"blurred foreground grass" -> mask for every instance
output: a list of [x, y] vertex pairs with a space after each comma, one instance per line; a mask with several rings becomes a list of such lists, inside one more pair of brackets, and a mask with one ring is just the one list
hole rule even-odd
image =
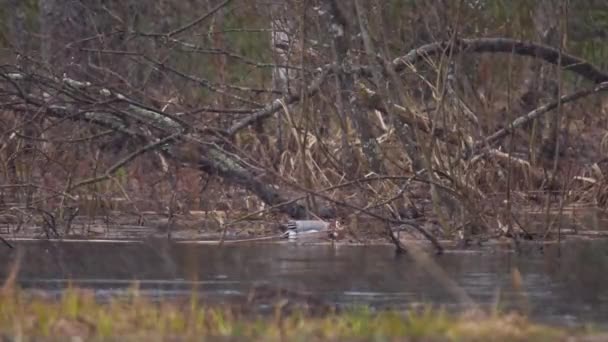
[[64, 340], [69, 337], [73, 340], [146, 340], [150, 341], [173, 340], [284, 341], [510, 341], [601, 341], [603, 337], [588, 330], [573, 330], [535, 324], [520, 316], [512, 314], [492, 314], [474, 313], [451, 315], [439, 310], [424, 310], [407, 314], [391, 311], [375, 312], [362, 308], [316, 316], [295, 312], [285, 313], [280, 300], [273, 314], [267, 315], [252, 314], [227, 306], [206, 306], [193, 294], [190, 299], [176, 300], [152, 301], [140, 295], [134, 289], [129, 296], [102, 302], [96, 300], [92, 291], [74, 289], [66, 290], [60, 298], [53, 298], [5, 286], [0, 293], [0, 341], [33, 341]]

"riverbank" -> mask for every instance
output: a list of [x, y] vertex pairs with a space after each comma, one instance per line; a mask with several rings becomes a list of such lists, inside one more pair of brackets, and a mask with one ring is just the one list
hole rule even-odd
[[[283, 215], [270, 213], [252, 215], [245, 212], [216, 211], [190, 211], [186, 213], [169, 215], [160, 212], [146, 211], [131, 214], [121, 211], [110, 212], [103, 216], [89, 215], [76, 216], [67, 221], [56, 219], [49, 221], [38, 215], [28, 216], [22, 212], [0, 213], [0, 236], [6, 240], [35, 239], [138, 241], [149, 239], [169, 239], [173, 241], [208, 243], [229, 242], [227, 243], [278, 241], [284, 240], [282, 235], [289, 218]], [[545, 210], [529, 208], [518, 215], [516, 227], [525, 227], [525, 232], [519, 234], [520, 240], [548, 241], [560, 239], [565, 236], [584, 237], [607, 237], [608, 233], [604, 228], [608, 222], [608, 212], [600, 208], [571, 206], [557, 213], [551, 212], [548, 221]], [[314, 243], [337, 242], [345, 244], [379, 244], [392, 243], [387, 234], [387, 226], [377, 220], [356, 215], [348, 215], [340, 220], [340, 232], [333, 241], [323, 232], [301, 240]], [[447, 247], [461, 241], [455, 236], [445, 234], [438, 224], [432, 220], [432, 214], [428, 213], [427, 217], [422, 217], [416, 220], [417, 224], [433, 233], [434, 237]], [[501, 229], [472, 235], [468, 245], [477, 245], [503, 241], [509, 243], [513, 241], [514, 240]], [[408, 244], [428, 240], [409, 226], [391, 226], [396, 236]], [[329, 219], [328, 223], [334, 223], [337, 219]], [[550, 229], [546, 227], [547, 222], [551, 222]]]
[[489, 340], [487, 335], [504, 326], [507, 331], [503, 340], [576, 340], [587, 336], [590, 324], [605, 330], [608, 310], [605, 287], [608, 261], [605, 257], [606, 240], [574, 241], [563, 248], [556, 244], [539, 245], [514, 253], [493, 247], [472, 251], [455, 251], [432, 259], [413, 253], [398, 255], [388, 246], [365, 246], [276, 243], [220, 246], [197, 244], [158, 243], [74, 242], [25, 241], [15, 243], [15, 249], [1, 249], [0, 279], [6, 279], [4, 288], [0, 290], [0, 335], [82, 336], [87, 339], [130, 335], [137, 341], [151, 336], [220, 337], [230, 340], [279, 340], [284, 333], [284, 340], [360, 340], [410, 340], [422, 333], [420, 340]]
[[147, 339], [154, 341], [169, 340], [195, 340], [266, 341], [341, 341], [345, 340], [372, 341], [386, 340], [395, 341], [549, 341], [598, 341], [608, 337], [590, 328], [575, 330], [536, 324], [522, 316], [506, 313], [486, 313], [479, 311], [451, 315], [439, 310], [422, 309], [416, 312], [404, 313], [393, 311], [383, 311], [373, 312], [364, 308], [313, 314], [305, 309], [293, 308], [287, 312], [288, 298], [277, 302], [269, 314], [253, 314], [241, 306], [208, 306], [194, 295], [187, 299], [152, 301], [140, 295], [135, 287], [129, 297], [100, 302], [90, 291], [74, 289], [67, 290], [58, 298], [50, 298], [42, 293], [34, 294], [5, 285], [0, 295], [0, 336], [6, 341], [55, 340], [69, 337], [87, 340], [120, 338], [136, 340]]

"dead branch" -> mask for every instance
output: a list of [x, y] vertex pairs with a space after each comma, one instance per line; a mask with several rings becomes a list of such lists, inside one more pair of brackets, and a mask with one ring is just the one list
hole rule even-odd
[[[299, 101], [300, 99], [300, 95], [293, 95], [277, 99], [276, 99], [267, 105], [262, 109], [253, 113], [238, 121], [225, 131], [226, 136], [232, 137], [241, 130], [255, 123], [265, 119], [271, 116], [280, 110], [284, 108], [284, 105], [290, 105]], [[322, 69], [320, 74], [316, 78], [307, 88], [307, 96], [312, 96], [317, 92], [328, 76], [334, 70], [334, 66], [329, 66]]]
[[[561, 52], [557, 49], [540, 44], [507, 38], [481, 38], [477, 39], [459, 39], [454, 42], [439, 42], [427, 44], [411, 51], [403, 56], [395, 58], [392, 62], [393, 67], [396, 72], [401, 72], [417, 64], [425, 61], [430, 57], [448, 53], [512, 53], [517, 55], [538, 58], [555, 65], [560, 64], [563, 70], [571, 71], [595, 83], [600, 83], [608, 81], [608, 74], [581, 58]], [[262, 109], [246, 117], [232, 125], [224, 134], [233, 136], [242, 129], [271, 116], [282, 108], [280, 101], [288, 105], [300, 101], [300, 95], [292, 95], [286, 98], [275, 100]], [[314, 95], [330, 73], [334, 72], [335, 66], [324, 67], [322, 72], [308, 88], [308, 96]], [[366, 77], [371, 77], [373, 73], [370, 67], [364, 66], [357, 70]]]
[[[545, 114], [558, 107], [558, 105], [563, 104], [581, 99], [593, 94], [608, 90], [608, 81], [596, 85], [596, 87], [579, 91], [574, 93], [562, 96], [559, 100], [539, 107], [532, 111], [514, 120], [510, 124], [494, 133], [483, 140], [475, 143], [472, 149], [473, 153], [482, 154], [487, 153], [487, 146], [507, 136], [517, 128]], [[483, 147], [484, 151], [478, 151]], [[477, 158], [480, 156], [477, 155], [472, 158]]]
[[[479, 38], [475, 39], [457, 39], [452, 46], [450, 42], [439, 42], [427, 44], [411, 51], [405, 55], [394, 59], [392, 62], [396, 72], [400, 72], [428, 59], [430, 57], [444, 54], [467, 53], [509, 53], [541, 59], [548, 63], [561, 66], [563, 70], [571, 71], [597, 84], [608, 81], [608, 73], [603, 72], [599, 68], [584, 60], [575, 56], [564, 53], [555, 48], [540, 44], [513, 39], [505, 38]], [[371, 71], [368, 67], [364, 67], [360, 70], [367, 75], [372, 75]]]
[[175, 36], [186, 31], [202, 22], [230, 3], [233, 0], [225, 0], [200, 17], [189, 23], [179, 28], [174, 30], [166, 35], [170, 37]]
[[128, 155], [117, 162], [107, 169], [102, 176], [86, 179], [75, 184], [69, 187], [68, 191], [71, 191], [77, 188], [87, 185], [91, 184], [108, 179], [119, 169], [127, 164], [133, 160], [137, 157], [147, 152], [158, 148], [164, 144], [170, 143], [170, 142], [178, 137], [181, 133], [176, 133], [144, 146], [133, 152]]

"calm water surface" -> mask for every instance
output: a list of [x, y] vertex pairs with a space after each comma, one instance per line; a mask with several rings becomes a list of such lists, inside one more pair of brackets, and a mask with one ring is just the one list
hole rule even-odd
[[[221, 301], [246, 294], [256, 285], [269, 285], [310, 293], [324, 300], [341, 306], [368, 305], [377, 308], [392, 308], [405, 309], [423, 304], [430, 304], [457, 310], [465, 307], [439, 279], [410, 257], [396, 256], [389, 246], [329, 246], [282, 244], [236, 245], [220, 246], [175, 244], [163, 242], [135, 243], [37, 242], [19, 242], [13, 250], [0, 246], [0, 278], [5, 278], [12, 262], [21, 254], [19, 281], [24, 288], [39, 288], [58, 293], [70, 283], [80, 287], [94, 288], [100, 297], [124, 294], [134, 280], [138, 280], [142, 291], [150, 295], [162, 297], [188, 295], [194, 287], [209, 300]], [[558, 324], [576, 325], [590, 322], [608, 328], [608, 240], [568, 242], [560, 248], [531, 246], [519, 253], [489, 249], [461, 252], [451, 252], [432, 258], [458, 286], [480, 305], [523, 311], [540, 321]], [[521, 286], [512, 280], [514, 269], [521, 273]]]

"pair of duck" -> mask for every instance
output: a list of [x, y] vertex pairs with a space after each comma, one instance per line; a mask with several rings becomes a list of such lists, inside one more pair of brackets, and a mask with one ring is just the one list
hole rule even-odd
[[328, 222], [321, 220], [291, 220], [281, 227], [284, 229], [283, 237], [293, 240], [304, 238], [318, 239], [328, 238], [331, 240], [336, 240], [340, 238], [342, 234], [343, 228], [338, 220]]

